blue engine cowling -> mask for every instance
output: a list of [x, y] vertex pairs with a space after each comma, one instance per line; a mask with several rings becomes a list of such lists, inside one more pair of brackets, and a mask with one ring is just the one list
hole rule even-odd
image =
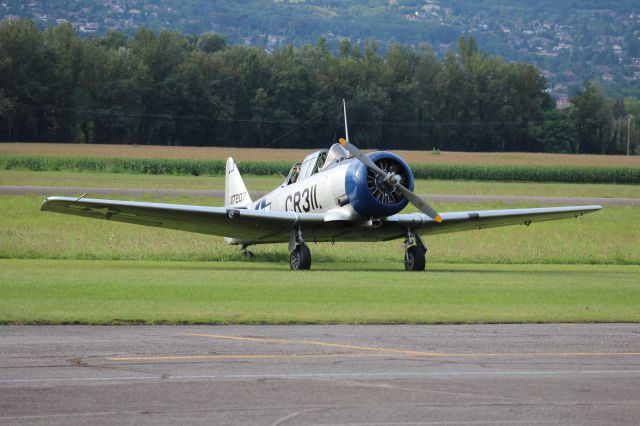
[[[347, 196], [354, 210], [359, 214], [368, 218], [376, 218], [390, 216], [399, 212], [408, 204], [408, 200], [400, 193], [384, 185], [380, 179], [363, 163], [354, 158], [349, 166], [345, 178], [345, 187]], [[384, 170], [392, 171], [402, 176], [401, 184], [413, 192], [414, 184], [413, 174], [407, 163], [400, 157], [392, 153], [384, 151], [380, 151], [367, 155], [371, 160]]]

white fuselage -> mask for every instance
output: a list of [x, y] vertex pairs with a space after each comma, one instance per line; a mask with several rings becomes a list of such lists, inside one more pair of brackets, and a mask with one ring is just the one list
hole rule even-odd
[[257, 210], [290, 211], [304, 213], [322, 213], [340, 207], [340, 199], [346, 199], [345, 178], [351, 159], [344, 161], [328, 170], [317, 173], [291, 184], [283, 185], [262, 197], [253, 204], [252, 208]]

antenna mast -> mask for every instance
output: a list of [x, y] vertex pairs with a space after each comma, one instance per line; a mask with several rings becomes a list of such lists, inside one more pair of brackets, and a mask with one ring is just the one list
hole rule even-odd
[[343, 109], [344, 115], [345, 133], [345, 138], [348, 142], [349, 141], [348, 128], [347, 122], [346, 103], [345, 99], [343, 99]]

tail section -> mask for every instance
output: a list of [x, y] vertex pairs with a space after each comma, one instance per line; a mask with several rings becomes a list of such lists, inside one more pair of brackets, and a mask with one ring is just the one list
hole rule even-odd
[[226, 162], [225, 185], [225, 207], [230, 208], [248, 208], [253, 204], [246, 187], [233, 159], [229, 157]]

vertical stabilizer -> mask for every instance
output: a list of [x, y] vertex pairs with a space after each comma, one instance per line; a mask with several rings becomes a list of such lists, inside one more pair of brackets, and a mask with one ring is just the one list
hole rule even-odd
[[229, 157], [226, 162], [225, 183], [225, 207], [230, 208], [248, 208], [253, 204], [246, 187], [233, 159]]

